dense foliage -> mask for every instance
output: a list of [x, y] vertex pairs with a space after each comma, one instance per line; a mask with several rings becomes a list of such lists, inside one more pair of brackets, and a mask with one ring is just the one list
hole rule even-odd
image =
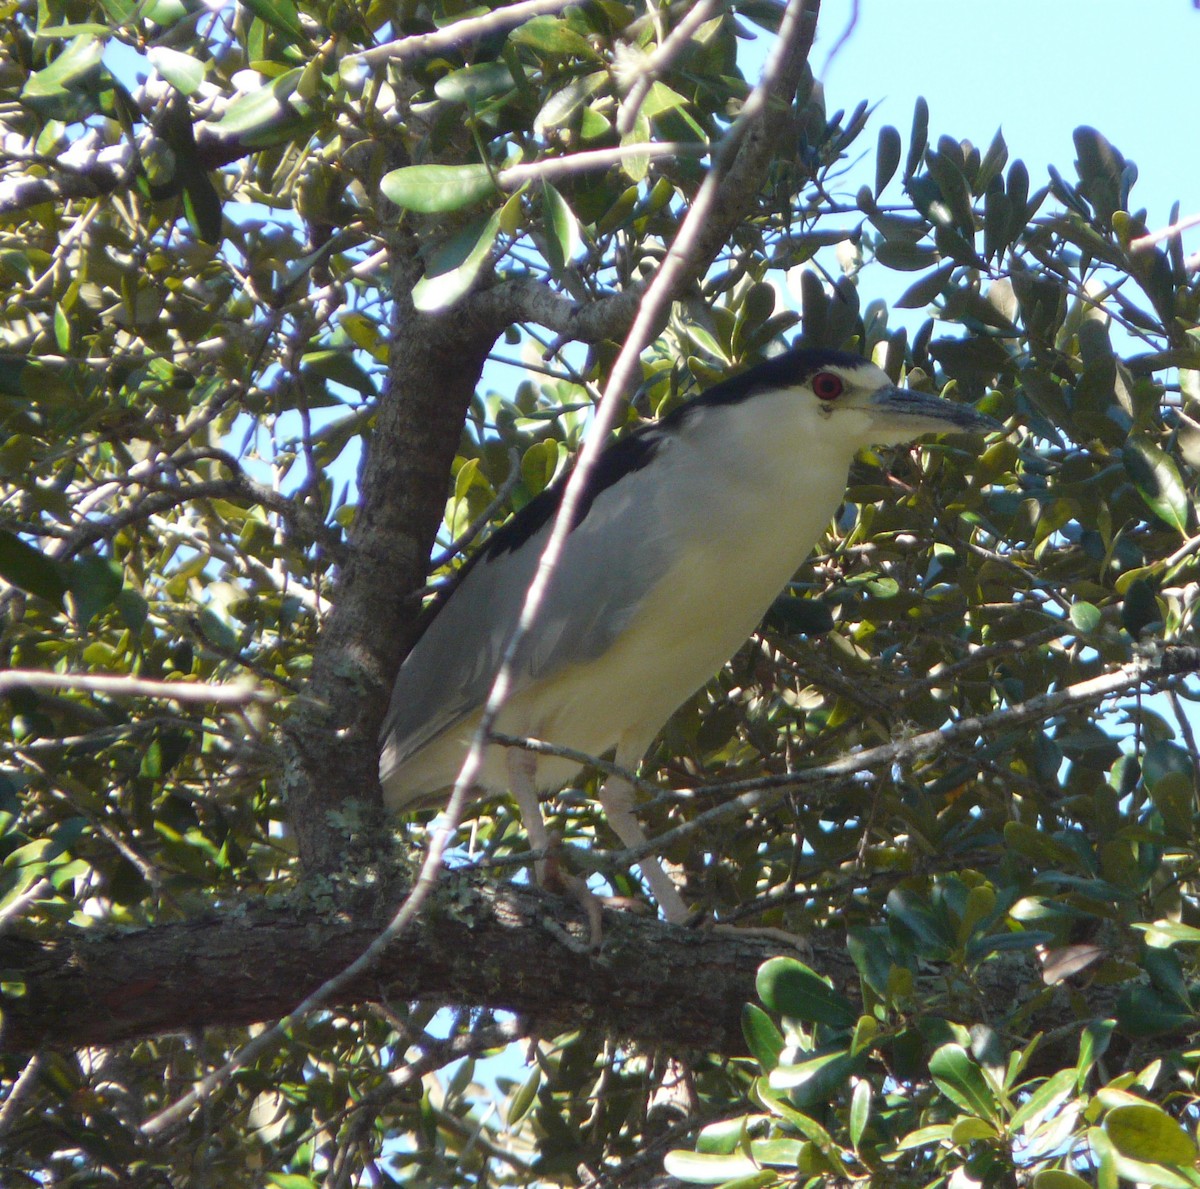
[[[785, 10], [765, 0], [673, 6], [540, 0], [489, 10], [451, 4], [18, 0], [0, 6], [0, 559], [5, 753], [0, 793], [0, 1006], [40, 1022], [36, 1040], [0, 1029], [0, 1179], [7, 1185], [645, 1184], [662, 1171], [703, 1184], [1196, 1185], [1200, 927], [1195, 655], [1200, 289], [1176, 235], [1149, 242], [1132, 163], [1095, 129], [1077, 129], [1075, 167], [1034, 178], [998, 133], [986, 148], [931, 131], [920, 99], [910, 129], [874, 128], [866, 105], [831, 113], [804, 62], [819, 4], [790, 33], [760, 122], [734, 123], [751, 89], [738, 39], [772, 39]], [[251, 1036], [239, 1003], [182, 1011], [189, 1031], [104, 1034], [120, 1002], [97, 1000], [89, 1046], [25, 967], [101, 930], [136, 947], [159, 931], [269, 907], [327, 922], [386, 866], [419, 862], [423, 822], [396, 823], [396, 856], [363, 841], [378, 800], [371, 755], [390, 680], [411, 633], [430, 551], [437, 580], [462, 563], [458, 545], [534, 497], [572, 457], [636, 308], [709, 169], [723, 170], [721, 198], [651, 346], [624, 424], [652, 416], [790, 340], [863, 352], [909, 385], [980, 405], [1010, 432], [861, 456], [829, 536], [739, 655], [675, 716], [641, 773], [663, 792], [642, 813], [695, 905], [720, 918], [804, 934], [812, 953], [763, 966], [741, 1046], [711, 1053], [627, 1044], [628, 1035], [671, 1035], [669, 1018], [598, 1031], [569, 1003], [537, 1020], [499, 1012], [511, 970], [497, 970], [495, 998], [346, 1003], [310, 1013], [169, 1127], [151, 1121]], [[571, 860], [628, 897], [642, 894], [581, 781], [548, 807]], [[467, 813], [474, 856], [502, 862], [526, 846], [513, 807], [493, 799]], [[893, 271], [913, 274], [894, 311], [872, 298]], [[256, 964], [250, 949], [215, 954], [233, 972]], [[664, 1083], [682, 1082], [683, 1111], [663, 1106]], [[869, 151], [874, 180], [846, 170]], [[622, 960], [654, 965], [651, 942]]]

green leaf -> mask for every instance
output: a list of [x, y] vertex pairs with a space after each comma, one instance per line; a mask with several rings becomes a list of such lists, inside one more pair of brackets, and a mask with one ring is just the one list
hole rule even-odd
[[542, 1079], [542, 1072], [541, 1067], [535, 1064], [531, 1072], [514, 1096], [508, 1108], [506, 1118], [508, 1127], [514, 1127], [527, 1113], [534, 1101]]
[[796, 1064], [780, 1064], [767, 1078], [771, 1089], [788, 1090], [791, 1103], [798, 1107], [820, 1106], [841, 1093], [849, 1078], [859, 1066], [857, 1059], [847, 1052], [839, 1051], [816, 1056]]
[[756, 991], [767, 1008], [781, 1017], [825, 1024], [835, 1027], [852, 1027], [859, 1015], [849, 1000], [834, 990], [816, 973], [795, 959], [777, 956], [769, 960], [760, 967], [756, 977]]
[[1060, 1070], [1049, 1078], [1023, 1103], [1010, 1119], [1010, 1128], [1020, 1128], [1037, 1116], [1046, 1115], [1056, 1110], [1077, 1087], [1077, 1074], [1074, 1068]]
[[1078, 156], [1076, 170], [1080, 180], [1079, 189], [1106, 223], [1111, 220], [1113, 213], [1122, 207], [1121, 178], [1126, 165], [1125, 157], [1096, 129], [1081, 125], [1074, 130], [1073, 139]]
[[1032, 1189], [1090, 1189], [1089, 1183], [1076, 1175], [1062, 1170], [1043, 1170], [1035, 1174], [1032, 1183]]
[[237, 137], [254, 147], [269, 147], [296, 135], [312, 115], [312, 107], [295, 94], [304, 72], [298, 68], [289, 71], [257, 89], [240, 95], [232, 101], [217, 124], [222, 133]]
[[1006, 250], [1010, 244], [1009, 231], [1012, 219], [1012, 203], [1008, 196], [999, 188], [999, 182], [997, 188], [989, 189], [984, 196], [984, 258], [990, 261], [994, 259]]
[[568, 124], [582, 111], [591, 110], [587, 107], [591, 94], [611, 84], [607, 72], [599, 71], [581, 78], [576, 77], [551, 95], [544, 103], [534, 119], [533, 132], [536, 137], [543, 138], [555, 128]]
[[430, 164], [405, 167], [390, 172], [383, 177], [379, 186], [387, 198], [400, 207], [420, 213], [441, 213], [459, 210], [479, 202], [495, 192], [495, 185], [488, 167], [482, 164], [451, 166]]
[[147, 55], [151, 63], [162, 77], [183, 94], [190, 95], [197, 91], [203, 82], [205, 73], [205, 63], [189, 54], [163, 46], [153, 46], [148, 49]]
[[874, 196], [878, 198], [893, 176], [899, 164], [902, 150], [900, 133], [893, 127], [889, 125], [880, 128], [877, 149]]
[[578, 253], [583, 242], [578, 221], [566, 201], [558, 190], [548, 183], [544, 183], [542, 192], [543, 212], [548, 258], [552, 268], [557, 272], [563, 269]]
[[737, 1152], [745, 1140], [748, 1132], [749, 1122], [753, 1117], [749, 1115], [739, 1115], [732, 1118], [721, 1120], [703, 1127], [696, 1139], [696, 1152], [708, 1154], [727, 1155]]
[[652, 119], [663, 112], [687, 107], [687, 99], [661, 82], [654, 82], [647, 94], [642, 106], [642, 112], [648, 119]]
[[1080, 1039], [1079, 1054], [1076, 1064], [1076, 1084], [1081, 1088], [1095, 1063], [1107, 1049], [1116, 1026], [1115, 1020], [1105, 1020], [1094, 1020], [1085, 1027]]
[[913, 176], [919, 167], [928, 141], [928, 128], [929, 112], [928, 105], [924, 97], [918, 97], [914, 106], [914, 113], [910, 143], [905, 170], [905, 179]]
[[897, 238], [880, 242], [875, 248], [876, 259], [887, 268], [896, 271], [919, 271], [937, 263], [940, 258], [937, 248], [927, 245], [923, 246], [906, 240]]
[[511, 40], [542, 53], [582, 57], [593, 59], [597, 56], [595, 51], [587, 39], [570, 27], [566, 20], [549, 15], [535, 17], [516, 28], [509, 36]]
[[1069, 610], [1069, 620], [1076, 629], [1085, 634], [1090, 634], [1098, 630], [1102, 623], [1102, 613], [1094, 604], [1082, 600], [1073, 602]]
[[958, 1106], [992, 1123], [998, 1122], [999, 1111], [995, 1096], [982, 1071], [962, 1046], [955, 1044], [947, 1044], [936, 1050], [929, 1060], [929, 1070], [941, 1091]]
[[218, 245], [222, 237], [222, 205], [220, 195], [207, 174], [194, 167], [186, 170], [187, 178], [183, 193], [184, 213], [201, 242]]
[[1137, 578], [1126, 588], [1121, 606], [1121, 620], [1124, 627], [1135, 640], [1139, 639], [1146, 628], [1161, 621], [1162, 617], [1155, 594], [1154, 588], [1150, 581], [1143, 578]]
[[500, 212], [496, 212], [488, 219], [479, 232], [475, 232], [476, 224], [466, 228], [446, 244], [427, 270], [426, 274], [414, 287], [412, 296], [415, 307], [422, 312], [431, 312], [450, 307], [469, 291], [487, 259], [500, 231]]
[[80, 559], [73, 563], [67, 573], [68, 588], [72, 597], [72, 609], [75, 619], [85, 628], [97, 614], [115, 602], [123, 586], [123, 569], [118, 563], [98, 556], [93, 556]]
[[1186, 534], [1191, 504], [1174, 460], [1145, 435], [1135, 434], [1128, 438], [1122, 450], [1122, 457], [1127, 471], [1146, 504], [1159, 518], [1182, 534]]
[[965, 1147], [976, 1141], [988, 1142], [994, 1140], [997, 1136], [996, 1128], [983, 1120], [973, 1116], [961, 1116], [952, 1124], [951, 1139], [956, 1146]]
[[367, 397], [376, 395], [375, 385], [371, 376], [359, 363], [351, 350], [342, 349], [325, 349], [306, 353], [302, 358], [302, 375], [317, 376], [352, 389]]
[[498, 60], [470, 65], [453, 71], [439, 79], [434, 86], [435, 95], [446, 101], [472, 104], [505, 92], [514, 87], [514, 79], [509, 67], [503, 62]]
[[297, 40], [307, 40], [307, 35], [296, 7], [292, 0], [244, 0], [246, 7], [258, 17], [279, 31], [288, 35]]
[[[1156, 948], [1168, 948], [1177, 944], [1200, 944], [1200, 929], [1178, 922], [1160, 920], [1153, 923], [1134, 923], [1133, 928], [1144, 931], [1147, 945]], [[1173, 774], [1185, 778], [1182, 774]]]
[[872, 1097], [872, 1090], [869, 1081], [863, 1077], [855, 1084], [851, 1099], [849, 1118], [849, 1132], [852, 1145], [857, 1150], [870, 1117]]
[[105, 42], [93, 35], [79, 35], [48, 66], [30, 76], [22, 89], [21, 98], [27, 100], [43, 99], [59, 96], [69, 89], [81, 85], [88, 76], [100, 68]]
[[937, 1124], [918, 1129], [903, 1137], [897, 1144], [897, 1151], [905, 1151], [941, 1143], [950, 1138], [952, 1127], [948, 1124]]
[[744, 1004], [742, 1011], [742, 1031], [751, 1053], [764, 1073], [770, 1073], [779, 1064], [779, 1056], [785, 1045], [784, 1037], [769, 1016], [755, 1004]]
[[803, 1146], [803, 1141], [782, 1137], [764, 1140], [751, 1140], [750, 1145], [750, 1153], [755, 1162], [762, 1165], [793, 1169], [797, 1167]]
[[[664, 1160], [664, 1168], [669, 1175], [690, 1184], [718, 1185], [736, 1178], [754, 1176], [762, 1171], [749, 1157], [740, 1154], [722, 1155], [706, 1154], [677, 1150], [666, 1153]], [[776, 1177], [769, 1172], [763, 1184], [770, 1184]]]
[[1197, 1020], [1194, 1012], [1180, 1010], [1178, 1002], [1165, 996], [1153, 987], [1135, 985], [1124, 988], [1118, 998], [1116, 1010], [1117, 1020], [1122, 1031], [1136, 1038], [1144, 1038], [1164, 1035], [1177, 1030], [1195, 1030]]
[[316, 1189], [316, 1182], [311, 1178], [302, 1174], [286, 1173], [269, 1173], [266, 1178], [266, 1183], [274, 1189]]
[[1163, 1164], [1193, 1165], [1197, 1157], [1196, 1145], [1179, 1123], [1158, 1106], [1147, 1103], [1118, 1106], [1108, 1112], [1102, 1125], [1113, 1145], [1121, 1155], [1144, 1162]]
[[61, 302], [55, 303], [53, 321], [56, 345], [63, 354], [69, 353], [71, 336], [70, 319]]
[[956, 932], [956, 939], [959, 945], [965, 945], [975, 932], [977, 928], [994, 910], [996, 902], [996, 894], [994, 888], [987, 884], [980, 884], [969, 890]]
[[126, 626], [137, 632], [144, 626], [149, 614], [149, 605], [145, 597], [138, 592], [129, 588], [123, 588], [119, 593], [115, 601], [122, 621]]
[[1162, 1165], [1138, 1161], [1114, 1152], [1112, 1162], [1115, 1175], [1123, 1181], [1131, 1182], [1139, 1186], [1151, 1186], [1155, 1189], [1196, 1189], [1200, 1181], [1195, 1170], [1186, 1170], [1183, 1175], [1166, 1168]]
[[0, 577], [15, 587], [61, 606], [68, 588], [63, 569], [59, 563], [49, 558], [8, 530], [0, 530]]
[[998, 178], [1008, 161], [1008, 150], [1001, 130], [998, 129], [981, 161], [978, 173], [974, 183], [974, 190], [976, 194], [986, 192], [994, 178]]
[[202, 636], [224, 653], [236, 653], [240, 644], [237, 634], [233, 628], [208, 607], [201, 609], [196, 618]]
[[530, 446], [522, 456], [520, 466], [522, 479], [531, 494], [537, 495], [551, 483], [557, 471], [559, 463], [559, 444], [553, 440], [548, 439]]
[[37, 37], [41, 40], [63, 40], [85, 34], [103, 37], [108, 37], [111, 28], [105, 24], [94, 22], [80, 22], [49, 26], [43, 25], [37, 30]]

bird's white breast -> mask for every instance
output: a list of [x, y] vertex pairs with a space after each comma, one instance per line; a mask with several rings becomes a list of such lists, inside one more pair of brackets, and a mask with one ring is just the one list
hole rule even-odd
[[[841, 500], [855, 444], [810, 406], [807, 418], [796, 416], [797, 393], [760, 395], [750, 402], [700, 409], [643, 469], [626, 475], [598, 495], [586, 519], [571, 535], [564, 565], [586, 550], [590, 572], [621, 574], [624, 581], [638, 584], [643, 573], [628, 568], [629, 556], [654, 558], [622, 629], [598, 656], [586, 648], [516, 694], [504, 708], [497, 725], [503, 733], [532, 736], [598, 756], [615, 747], [620, 762], [635, 764], [671, 713], [730, 657], [747, 637], [822, 534]], [[475, 711], [402, 762], [385, 781], [389, 801], [399, 806], [443, 788], [454, 781], [479, 714]], [[480, 784], [498, 790], [508, 786], [503, 749], [491, 748]], [[547, 788], [562, 786], [577, 766], [566, 761], [540, 761], [537, 782]], [[592, 592], [578, 588], [571, 598], [586, 601]]]

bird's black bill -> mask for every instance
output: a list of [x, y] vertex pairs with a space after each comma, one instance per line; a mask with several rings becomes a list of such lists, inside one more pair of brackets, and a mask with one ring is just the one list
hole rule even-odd
[[960, 432], [984, 434], [1004, 430], [1003, 425], [994, 419], [973, 409], [969, 406], [956, 404], [937, 396], [897, 387], [883, 389], [872, 396], [870, 403], [875, 412], [893, 416], [902, 421], [927, 422], [918, 432]]

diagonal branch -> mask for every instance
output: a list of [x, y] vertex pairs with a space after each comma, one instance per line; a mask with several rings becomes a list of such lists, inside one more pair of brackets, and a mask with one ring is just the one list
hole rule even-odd
[[[805, 789], [809, 796], [838, 786], [858, 774], [931, 757], [958, 745], [973, 742], [981, 735], [1034, 722], [1042, 722], [1073, 709], [1097, 705], [1106, 698], [1148, 682], [1200, 671], [1200, 648], [1172, 644], [1155, 657], [1140, 657], [1113, 671], [987, 714], [964, 718], [941, 729], [927, 731], [858, 752], [811, 769], [704, 788], [706, 796], [733, 794], [732, 798], [657, 836], [646, 844], [607, 856], [611, 861], [630, 864], [651, 853], [659, 853], [685, 838], [730, 819], [778, 802], [790, 793]], [[699, 788], [682, 788], [674, 791], [680, 798], [695, 794]]]

